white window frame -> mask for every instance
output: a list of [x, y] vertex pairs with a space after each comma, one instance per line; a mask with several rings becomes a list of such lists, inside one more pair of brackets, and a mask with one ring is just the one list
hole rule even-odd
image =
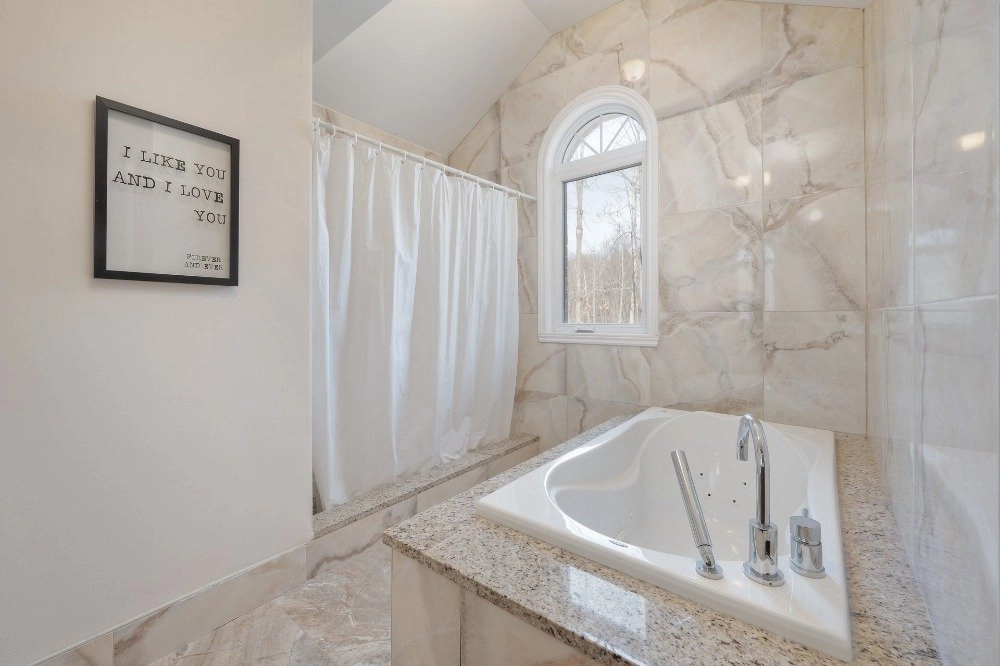
[[[613, 85], [593, 89], [577, 97], [556, 116], [545, 135], [538, 157], [538, 208], [539, 222], [538, 245], [538, 339], [542, 342], [598, 344], [629, 346], [657, 346], [659, 337], [658, 254], [657, 224], [658, 212], [658, 146], [656, 118], [650, 106], [639, 94], [628, 88]], [[564, 321], [565, 284], [564, 271], [564, 182], [619, 169], [637, 164], [642, 164], [643, 184], [641, 197], [640, 242], [643, 264], [643, 321], [639, 324], [571, 324]], [[616, 149], [602, 154], [562, 163], [568, 145], [583, 126], [601, 114], [624, 113], [638, 121], [646, 135], [645, 143]]]

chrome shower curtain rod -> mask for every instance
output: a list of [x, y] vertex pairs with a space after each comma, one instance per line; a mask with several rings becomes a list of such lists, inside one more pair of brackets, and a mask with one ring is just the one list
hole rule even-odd
[[407, 159], [437, 168], [447, 174], [451, 174], [487, 187], [500, 191], [509, 196], [530, 201], [536, 201], [536, 197], [524, 193], [498, 184], [452, 167], [404, 150], [387, 145], [375, 139], [350, 131], [328, 122], [313, 118], [313, 125], [317, 127], [323, 127], [335, 133], [340, 133], [352, 138], [356, 141], [362, 141], [377, 146], [381, 149], [401, 156]]

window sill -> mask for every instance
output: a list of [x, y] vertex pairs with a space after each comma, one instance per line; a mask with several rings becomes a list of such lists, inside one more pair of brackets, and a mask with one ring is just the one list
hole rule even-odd
[[608, 345], [620, 346], [657, 347], [659, 340], [659, 335], [637, 334], [622, 334], [600, 333], [538, 333], [538, 342], [549, 343]]

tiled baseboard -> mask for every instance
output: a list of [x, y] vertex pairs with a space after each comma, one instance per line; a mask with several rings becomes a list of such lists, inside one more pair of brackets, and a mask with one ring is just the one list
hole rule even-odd
[[391, 486], [379, 489], [362, 498], [315, 517], [313, 540], [216, 583], [37, 664], [43, 666], [143, 666], [298, 586], [381, 539], [383, 531], [424, 509], [459, 493], [536, 455], [538, 451], [538, 437], [517, 436], [483, 447], [458, 460], [442, 463]]

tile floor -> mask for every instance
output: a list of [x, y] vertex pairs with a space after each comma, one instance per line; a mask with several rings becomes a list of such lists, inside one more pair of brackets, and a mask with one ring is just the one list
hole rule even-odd
[[214, 631], [153, 662], [153, 666], [205, 666], [259, 664], [294, 664], [303, 665], [326, 664], [388, 664], [390, 660], [390, 611], [391, 549], [378, 541], [366, 550], [342, 562], [296, 589], [220, 627]]

